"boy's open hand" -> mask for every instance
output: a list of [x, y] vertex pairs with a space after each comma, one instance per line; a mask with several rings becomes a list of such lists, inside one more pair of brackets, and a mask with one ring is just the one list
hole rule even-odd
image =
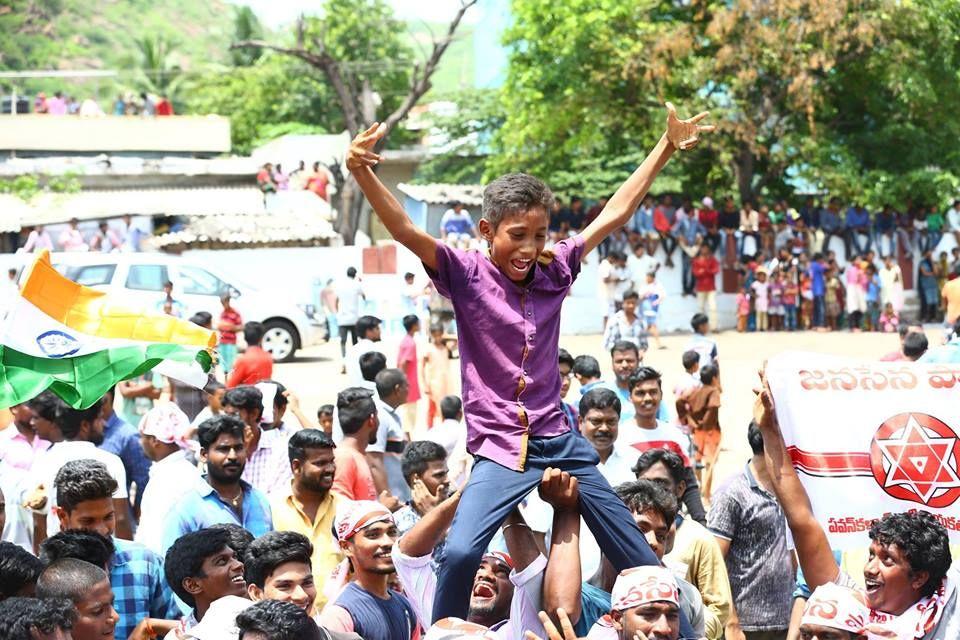
[[712, 125], [701, 126], [697, 124], [709, 115], [709, 112], [702, 112], [691, 118], [680, 121], [673, 103], [667, 102], [666, 107], [668, 111], [667, 124], [667, 137], [675, 149], [686, 151], [695, 147], [700, 142], [700, 133], [707, 133], [712, 132], [717, 128]]
[[382, 158], [373, 151], [374, 146], [386, 135], [386, 126], [382, 123], [374, 123], [366, 130], [358, 134], [352, 141], [347, 155], [346, 166], [349, 171], [354, 171], [362, 167], [372, 167], [379, 163]]

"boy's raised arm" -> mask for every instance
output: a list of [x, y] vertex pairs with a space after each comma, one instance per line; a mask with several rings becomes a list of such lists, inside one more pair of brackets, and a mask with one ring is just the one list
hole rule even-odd
[[384, 124], [375, 123], [354, 138], [349, 149], [346, 164], [375, 212], [394, 239], [414, 253], [430, 270], [436, 270], [436, 239], [415, 225], [406, 214], [401, 205], [374, 173], [373, 168], [382, 158], [372, 150], [374, 146], [387, 132]]
[[708, 112], [703, 112], [687, 120], [680, 120], [673, 105], [669, 101], [666, 105], [668, 111], [667, 130], [649, 155], [612, 197], [597, 218], [581, 233], [585, 244], [584, 253], [588, 253], [612, 232], [624, 226], [630, 219], [647, 193], [654, 180], [676, 149], [685, 150], [692, 149], [699, 141], [699, 133], [713, 131], [715, 126], [700, 126], [696, 124], [708, 116]]

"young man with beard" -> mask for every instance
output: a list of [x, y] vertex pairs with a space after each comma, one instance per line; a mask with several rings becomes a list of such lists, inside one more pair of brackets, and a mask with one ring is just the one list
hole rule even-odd
[[265, 495], [241, 478], [246, 462], [246, 450], [244, 442], [244, 423], [235, 416], [221, 414], [205, 421], [199, 425], [197, 435], [200, 446], [200, 460], [206, 464], [208, 474], [169, 513], [164, 527], [163, 548], [167, 549], [184, 534], [220, 523], [232, 523], [242, 526], [256, 536], [262, 535], [273, 529], [270, 507]]
[[178, 597], [193, 610], [179, 621], [169, 640], [176, 640], [176, 636], [186, 634], [204, 620], [205, 614], [215, 602], [227, 596], [246, 598], [247, 592], [243, 564], [229, 545], [228, 533], [222, 529], [208, 528], [186, 534], [177, 540], [167, 551], [164, 562], [165, 577], [170, 587]]
[[[311, 559], [315, 584], [323, 584], [343, 557], [332, 531], [337, 508], [343, 498], [331, 491], [335, 476], [334, 443], [328, 435], [317, 429], [303, 429], [292, 436], [288, 443], [288, 454], [293, 477], [287, 492], [274, 494], [271, 498], [271, 507], [274, 528], [278, 531], [296, 532], [306, 537], [312, 544], [313, 551]], [[318, 612], [328, 602], [322, 592], [317, 592], [314, 604]]]
[[132, 538], [126, 487], [126, 476], [123, 464], [119, 457], [96, 447], [103, 441], [104, 423], [102, 419], [100, 402], [84, 410], [75, 410], [63, 404], [56, 414], [56, 422], [63, 437], [63, 441], [55, 443], [41, 459], [37, 461], [25, 485], [36, 493], [38, 489], [47, 494], [45, 498], [38, 500], [28, 499], [28, 506], [34, 508], [34, 550], [38, 549], [40, 544], [48, 535], [52, 535], [60, 530], [60, 521], [56, 512], [57, 498], [54, 489], [54, 481], [61, 468], [70, 461], [89, 459], [102, 462], [117, 484], [113, 494], [113, 504], [116, 514], [116, 526], [117, 535], [128, 540]]
[[[960, 586], [960, 568], [953, 563], [946, 529], [929, 513], [920, 511], [888, 514], [874, 524], [869, 531], [871, 542], [869, 556], [863, 572], [866, 589], [861, 591], [869, 611], [869, 623], [875, 627], [899, 638], [930, 640], [946, 640], [960, 637], [960, 611], [958, 607], [958, 590]], [[765, 458], [771, 487], [781, 504], [796, 545], [796, 554], [808, 584], [812, 589], [831, 582], [860, 590], [853, 578], [840, 570], [831, 550], [825, 531], [814, 515], [809, 498], [788, 455], [776, 417], [772, 393], [764, 382], [764, 388], [757, 400], [754, 411], [763, 441]]]
[[[174, 626], [171, 621], [179, 616], [179, 610], [165, 581], [162, 559], [140, 544], [115, 537], [116, 509], [111, 498], [118, 485], [103, 464], [89, 459], [68, 462], [58, 474], [55, 481], [57, 505], [53, 507], [61, 528], [65, 532], [78, 531], [95, 533], [106, 538], [113, 546], [113, 554], [103, 566], [108, 572], [115, 600], [114, 605], [119, 616], [116, 626], [118, 637], [126, 638], [135, 633], [138, 639], [151, 628], [165, 632]], [[90, 560], [92, 554], [83, 553], [83, 560]], [[82, 551], [82, 547], [78, 545], [74, 551]]]
[[[733, 601], [724, 557], [715, 538], [705, 527], [688, 515], [676, 519], [673, 548], [664, 555], [665, 562], [686, 567], [684, 578], [698, 589], [706, 607], [719, 623], [719, 633], [723, 635], [723, 628], [729, 618]], [[686, 490], [685, 479], [687, 472], [682, 459], [674, 452], [660, 448], [648, 450], [641, 455], [635, 466], [637, 480], [649, 480], [659, 484], [680, 500]], [[711, 628], [705, 630], [711, 636]]]
[[[547, 561], [540, 552], [533, 536], [517, 510], [507, 518], [503, 528], [503, 534], [509, 553], [489, 552], [484, 555], [473, 579], [467, 622], [488, 628], [497, 639], [512, 640], [526, 630], [539, 631], [542, 627], [537, 613], [541, 609], [543, 574]], [[412, 530], [402, 537], [394, 549], [393, 556], [401, 583], [411, 598], [423, 628], [428, 629], [433, 622], [449, 625], [464, 622], [454, 617], [435, 622], [431, 617], [437, 582], [431, 565], [433, 545], [445, 534], [460, 500], [459, 494], [454, 494], [425, 516]], [[540, 497], [559, 513], [577, 500], [577, 480], [555, 468], [544, 471], [540, 487]]]
[[335, 528], [340, 545], [348, 560], [354, 576], [338, 595], [332, 605], [327, 605], [317, 621], [324, 627], [333, 631], [358, 633], [365, 640], [411, 640], [417, 636], [417, 619], [415, 610], [406, 596], [389, 588], [391, 577], [396, 571], [390, 554], [399, 535], [390, 511], [378, 502], [368, 501], [356, 501], [343, 504], [337, 515]]
[[263, 413], [263, 393], [255, 386], [245, 385], [226, 390], [223, 399], [223, 408], [225, 413], [240, 418], [245, 426], [246, 461], [241, 478], [263, 493], [269, 495], [277, 491], [285, 491], [291, 476], [287, 453], [287, 437], [277, 429], [264, 430], [260, 424]]
[[118, 615], [113, 606], [114, 600], [110, 582], [106, 573], [103, 569], [85, 561], [71, 558], [66, 558], [57, 561], [48, 566], [39, 577], [37, 584], [37, 597], [42, 599], [55, 598], [64, 598], [72, 602], [76, 613], [70, 635], [75, 640], [113, 640], [118, 634], [121, 639], [128, 637], [117, 633]]
[[659, 372], [649, 367], [644, 366], [637, 369], [629, 379], [630, 402], [634, 410], [634, 420], [628, 423], [621, 419], [620, 434], [623, 445], [642, 453], [650, 449], [665, 448], [677, 454], [684, 461], [686, 488], [682, 500], [693, 519], [701, 523], [706, 523], [706, 513], [703, 506], [699, 488], [690, 457], [690, 440], [677, 427], [659, 419], [657, 414], [662, 403], [662, 380]]

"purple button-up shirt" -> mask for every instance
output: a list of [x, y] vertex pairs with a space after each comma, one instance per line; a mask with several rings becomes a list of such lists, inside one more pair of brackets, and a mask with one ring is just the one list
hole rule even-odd
[[437, 272], [428, 271], [440, 294], [451, 299], [457, 319], [464, 409], [468, 431], [468, 451], [512, 469], [524, 470], [528, 437], [549, 437], [566, 433], [571, 428], [561, 407], [558, 356], [561, 306], [579, 270], [584, 246], [582, 237], [577, 236], [558, 243], [539, 257], [531, 282], [524, 285], [514, 283], [502, 273], [483, 252], [457, 250], [437, 242]]

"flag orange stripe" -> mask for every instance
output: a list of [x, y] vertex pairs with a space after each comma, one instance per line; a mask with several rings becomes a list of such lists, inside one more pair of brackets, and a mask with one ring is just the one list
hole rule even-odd
[[47, 251], [43, 251], [38, 256], [21, 289], [21, 295], [33, 305], [52, 318], [78, 332], [103, 338], [114, 338], [150, 342], [156, 342], [212, 348], [217, 344], [214, 332], [177, 318], [123, 305], [114, 301], [105, 293], [79, 285], [62, 276], [52, 265]]

